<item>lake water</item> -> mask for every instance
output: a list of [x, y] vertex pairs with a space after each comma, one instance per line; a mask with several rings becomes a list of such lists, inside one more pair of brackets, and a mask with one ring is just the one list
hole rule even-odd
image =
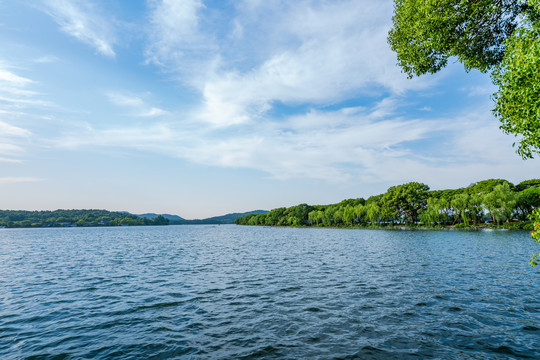
[[192, 226], [0, 230], [0, 359], [222, 359], [393, 359], [423, 358], [480, 359], [540, 358], [540, 274], [528, 265], [529, 255], [538, 249], [527, 232], [394, 231], [245, 227], [232, 226]]

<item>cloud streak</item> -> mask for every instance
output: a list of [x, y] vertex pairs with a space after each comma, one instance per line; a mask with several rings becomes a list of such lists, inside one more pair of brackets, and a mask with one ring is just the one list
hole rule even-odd
[[29, 130], [13, 124], [16, 119], [26, 114], [19, 110], [26, 109], [29, 105], [36, 106], [43, 106], [45, 102], [33, 98], [37, 93], [27, 89], [28, 86], [36, 83], [33, 80], [19, 75], [0, 66], [0, 162], [9, 163], [18, 163], [21, 161], [17, 157], [24, 152], [24, 144], [31, 138], [32, 134]]
[[60, 145], [72, 148], [95, 146], [134, 148], [157, 152], [211, 166], [258, 169], [277, 179], [306, 178], [319, 179], [332, 182], [346, 182], [359, 176], [369, 182], [395, 178], [396, 171], [389, 171], [396, 163], [407, 164], [411, 167], [426, 164], [432, 165], [432, 160], [412, 149], [408, 144], [425, 139], [443, 131], [451, 131], [450, 126], [443, 125], [445, 119], [421, 120], [395, 118], [394, 113], [398, 103], [388, 99], [370, 108], [346, 108], [334, 111], [324, 111], [312, 110], [306, 114], [293, 116], [277, 121], [267, 118], [249, 126], [243, 126], [231, 134], [225, 136], [220, 129], [183, 126], [173, 123], [165, 123], [148, 126], [101, 130], [90, 128], [83, 132], [79, 131], [59, 140]]
[[77, 0], [43, 0], [44, 7], [44, 11], [53, 18], [63, 32], [94, 48], [98, 52], [102, 55], [111, 58], [115, 57], [114, 45], [115, 41], [115, 32], [110, 20], [106, 20], [90, 2], [85, 2]]
[[108, 100], [115, 105], [124, 108], [130, 109], [132, 112], [132, 116], [153, 118], [154, 117], [161, 117], [169, 114], [169, 112], [163, 109], [150, 105], [144, 100], [141, 97], [133, 95], [120, 92], [111, 91], [111, 92], [106, 93]]
[[6, 70], [0, 69], [0, 82], [6, 83], [10, 85], [18, 87], [22, 87], [24, 86], [32, 83], [32, 80], [19, 76], [11, 72]]

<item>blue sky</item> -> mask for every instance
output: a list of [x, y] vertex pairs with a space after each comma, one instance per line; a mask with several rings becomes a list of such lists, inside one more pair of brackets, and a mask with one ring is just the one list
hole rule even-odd
[[104, 1], [52, 0], [0, 1], [0, 209], [100, 208], [135, 212], [174, 213], [189, 219], [306, 203], [322, 204], [383, 193], [389, 186], [415, 181], [426, 183], [433, 189], [456, 188], [487, 178], [504, 178], [516, 183], [539, 176], [539, 160], [522, 161], [511, 146], [515, 139], [500, 132], [498, 121], [491, 115], [493, 86], [488, 75], [475, 72], [465, 73], [462, 66], [454, 61], [438, 74], [409, 80], [402, 74], [386, 41], [392, 18], [393, 1], [349, 0], [256, 0], [216, 1], [192, 0]]

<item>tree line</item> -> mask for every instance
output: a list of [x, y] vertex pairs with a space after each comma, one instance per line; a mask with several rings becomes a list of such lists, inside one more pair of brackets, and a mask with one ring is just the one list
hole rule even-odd
[[131, 214], [123, 212], [113, 212], [105, 210], [66, 210], [44, 211], [3, 210], [2, 210], [0, 210], [0, 227], [15, 228], [40, 227], [78, 227], [101, 226], [115, 226], [168, 225], [170, 221], [161, 215], [152, 219], [144, 218]]
[[371, 226], [380, 227], [398, 225], [430, 227], [453, 226], [459, 228], [482, 226], [501, 226], [511, 228], [533, 229], [533, 225], [529, 220], [535, 208], [540, 208], [540, 179], [527, 180], [515, 185], [503, 179], [490, 179], [471, 184], [466, 188], [443, 190], [432, 190], [425, 184], [414, 182], [390, 187], [385, 193], [367, 198], [348, 199], [336, 204], [324, 205], [315, 205], [301, 204], [287, 208], [283, 207], [272, 210], [265, 214], [251, 214], [238, 218], [235, 223], [239, 225], [297, 226], [344, 227], [361, 226]]

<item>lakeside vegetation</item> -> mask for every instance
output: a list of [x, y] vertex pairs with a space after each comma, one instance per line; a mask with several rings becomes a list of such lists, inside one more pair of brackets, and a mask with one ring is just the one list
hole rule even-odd
[[102, 226], [115, 226], [168, 225], [170, 221], [161, 215], [151, 219], [123, 212], [113, 212], [105, 210], [66, 210], [44, 211], [3, 210], [2, 210], [0, 210], [0, 227], [15, 228], [42, 227], [79, 227]]
[[386, 193], [365, 199], [361, 198], [344, 200], [337, 204], [323, 205], [315, 205], [301, 204], [296, 206], [273, 209], [266, 214], [248, 215], [238, 218], [235, 223], [239, 225], [292, 226], [341, 227], [381, 227], [400, 226], [430, 228], [452, 227], [459, 228], [498, 227], [516, 229], [533, 230], [534, 225], [530, 220], [534, 210], [540, 207], [540, 179], [527, 180], [515, 185], [503, 179], [490, 179], [471, 184], [466, 188], [443, 190], [430, 190], [428, 185], [416, 182], [390, 187]]
[[[498, 88], [492, 97], [495, 103], [493, 114], [502, 122], [500, 127], [505, 133], [515, 135], [517, 140], [513, 145], [523, 159], [533, 158], [535, 154], [540, 154], [540, 88], [537, 84], [540, 74], [540, 0], [478, 1], [454, 1], [446, 0], [426, 2], [420, 2], [413, 0], [394, 0], [393, 28], [389, 31], [387, 41], [396, 53], [399, 65], [409, 78], [438, 72], [447, 65], [450, 58], [455, 58], [462, 63], [467, 71], [474, 69], [490, 74], [493, 82]], [[536, 209], [530, 213], [532, 236], [536, 242], [540, 244], [540, 210]], [[492, 216], [494, 220], [502, 215], [508, 219], [509, 207], [504, 207], [508, 210], [495, 210]], [[540, 265], [540, 252], [531, 257], [530, 263], [534, 267]], [[481, 206], [490, 213], [490, 198]], [[433, 214], [438, 217], [441, 213], [434, 210]]]

